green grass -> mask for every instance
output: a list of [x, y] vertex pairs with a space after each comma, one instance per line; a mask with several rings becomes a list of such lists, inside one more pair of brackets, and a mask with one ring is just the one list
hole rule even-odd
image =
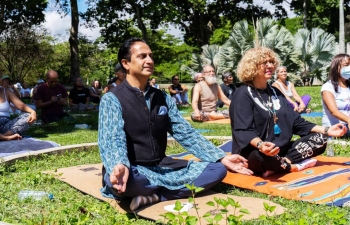
[[304, 87], [296, 87], [296, 89], [297, 91], [300, 96], [306, 95], [310, 95], [312, 98], [309, 104], [308, 108], [309, 108], [313, 111], [315, 111], [322, 112], [321, 93], [320, 94], [321, 86], [310, 86], [312, 87], [306, 86], [302, 86]]
[[[83, 194], [70, 186], [48, 175], [42, 174], [42, 171], [55, 170], [59, 168], [101, 162], [97, 146], [88, 151], [73, 151], [60, 155], [45, 155], [39, 158], [26, 161], [19, 161], [12, 165], [0, 164], [0, 221], [16, 224], [136, 224], [144, 225], [155, 224], [151, 221], [136, 218], [131, 214], [124, 215], [117, 212], [108, 203], [102, 202], [88, 195]], [[343, 216], [348, 222], [350, 218], [350, 211], [342, 208], [311, 204], [299, 201], [294, 201], [234, 187], [228, 185], [220, 184], [215, 187], [215, 191], [241, 196], [256, 197], [270, 200], [281, 205], [287, 209], [286, 213], [275, 218], [274, 222], [262, 220], [248, 221], [242, 224], [347, 224], [333, 218]], [[56, 123], [43, 127], [39, 126], [33, 127], [29, 130], [28, 135], [44, 140], [51, 140], [63, 145], [97, 142], [97, 122], [98, 116], [96, 112], [90, 112], [90, 117], [79, 117], [75, 123], [86, 123], [92, 126], [91, 130], [74, 130], [74, 124]], [[196, 129], [212, 130], [202, 135], [225, 136], [231, 136], [231, 129], [229, 124], [211, 124], [190, 122]], [[47, 199], [37, 201], [30, 199], [19, 201], [17, 197], [19, 191], [24, 189], [41, 190], [54, 194], [55, 199], [51, 201]], [[312, 111], [321, 111], [320, 102], [319, 87], [297, 87], [299, 95], [308, 94], [312, 95]], [[336, 146], [336, 155], [350, 156], [350, 147]], [[167, 154], [179, 153], [185, 151], [178, 143], [167, 148]], [[321, 125], [321, 118], [304, 118]], [[191, 108], [179, 108], [185, 112], [184, 116], [190, 116]], [[216, 144], [221, 144], [216, 140], [212, 140]], [[298, 223], [301, 219], [306, 223]]]

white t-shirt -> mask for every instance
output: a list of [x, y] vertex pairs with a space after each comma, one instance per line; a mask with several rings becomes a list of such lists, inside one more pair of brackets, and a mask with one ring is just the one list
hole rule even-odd
[[[335, 92], [334, 87], [331, 82], [332, 81], [327, 81], [326, 83], [322, 85], [321, 92], [321, 93], [324, 91], [328, 91], [332, 93], [335, 99], [335, 102], [339, 111], [348, 116], [350, 116], [350, 88], [343, 88], [339, 86], [338, 87], [338, 93]], [[339, 123], [347, 124], [345, 122], [341, 121], [333, 116], [331, 114], [327, 107], [326, 107], [324, 102], [322, 98], [323, 115], [322, 120], [322, 125], [325, 126], [330, 126]]]
[[31, 91], [28, 87], [27, 89], [22, 88], [20, 91], [21, 97], [30, 97]]

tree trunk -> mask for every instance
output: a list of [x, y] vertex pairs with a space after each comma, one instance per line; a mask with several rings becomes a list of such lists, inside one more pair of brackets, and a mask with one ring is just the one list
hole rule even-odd
[[344, 53], [346, 52], [345, 45], [345, 34], [344, 17], [344, 0], [340, 0], [339, 3], [339, 53]]
[[77, 0], [70, 0], [71, 6], [71, 25], [69, 43], [70, 43], [71, 63], [70, 77], [72, 78], [76, 76], [80, 76], [79, 54], [78, 45], [78, 37], [79, 17]]
[[4, 7], [5, 9], [5, 5], [3, 4], [6, 4], [2, 1], [1, 0], [0, 7], [0, 36], [4, 30], [5, 24], [4, 17], [5, 11]]
[[306, 29], [307, 29], [307, 0], [304, 0], [303, 5], [303, 28]]
[[148, 42], [148, 38], [146, 26], [144, 24], [142, 19], [142, 15], [141, 14], [139, 5], [137, 4], [132, 0], [131, 2], [132, 2], [131, 4], [134, 10], [136, 15], [136, 19], [137, 21], [138, 27], [141, 31], [142, 33], [142, 37], [146, 42], [147, 44]]

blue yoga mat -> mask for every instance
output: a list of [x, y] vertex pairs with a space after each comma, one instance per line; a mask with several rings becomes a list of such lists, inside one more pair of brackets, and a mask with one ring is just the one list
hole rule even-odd
[[198, 132], [203, 133], [207, 133], [212, 131], [213, 130], [205, 129], [196, 129]]
[[60, 146], [60, 145], [54, 142], [50, 141], [43, 141], [38, 139], [32, 138], [24, 138], [20, 140], [2, 141], [0, 141], [0, 157], [3, 157], [11, 155], [26, 153], [26, 152], [39, 150], [56, 147]]
[[299, 114], [302, 116], [307, 117], [322, 117], [323, 113], [321, 112], [312, 112], [308, 114], [306, 113]]

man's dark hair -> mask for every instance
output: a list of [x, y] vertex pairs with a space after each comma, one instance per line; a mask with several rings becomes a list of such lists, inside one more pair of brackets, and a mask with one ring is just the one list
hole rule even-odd
[[133, 38], [128, 39], [122, 43], [121, 47], [119, 48], [118, 55], [118, 60], [125, 73], [125, 69], [123, 66], [121, 61], [122, 59], [126, 59], [129, 63], [131, 60], [131, 48], [135, 42], [141, 42], [146, 43], [143, 39], [135, 37], [131, 37]]
[[229, 76], [233, 77], [232, 73], [230, 72], [225, 72], [222, 76], [222, 80], [223, 82], [225, 78], [226, 80]]

